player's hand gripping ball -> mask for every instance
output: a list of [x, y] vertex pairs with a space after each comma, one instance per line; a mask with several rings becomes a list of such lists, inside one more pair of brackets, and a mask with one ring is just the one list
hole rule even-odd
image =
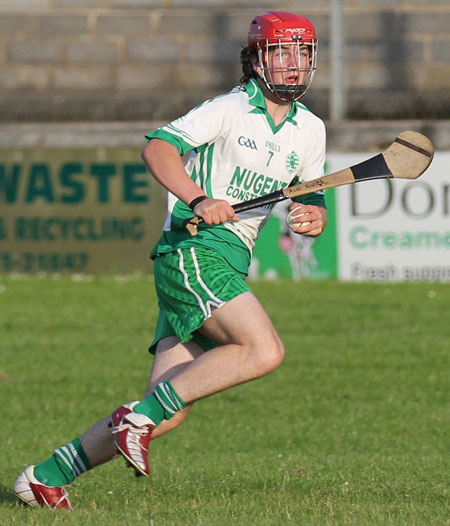
[[288, 215], [286, 220], [289, 227], [292, 228], [300, 227], [305, 226], [307, 226], [311, 223], [308, 221], [303, 222], [302, 223], [301, 218], [305, 214], [301, 212], [301, 208], [296, 208], [292, 210], [291, 210]]

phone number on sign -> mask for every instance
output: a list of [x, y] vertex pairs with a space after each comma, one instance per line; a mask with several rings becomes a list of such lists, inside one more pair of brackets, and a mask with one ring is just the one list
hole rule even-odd
[[84, 252], [74, 253], [36, 253], [26, 252], [19, 254], [11, 252], [0, 252], [0, 271], [32, 272], [40, 271], [53, 272], [67, 271], [82, 272], [85, 268], [89, 259], [89, 254]]

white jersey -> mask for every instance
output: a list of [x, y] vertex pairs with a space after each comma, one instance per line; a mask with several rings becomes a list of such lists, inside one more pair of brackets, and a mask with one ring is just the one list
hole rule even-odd
[[[230, 92], [207, 101], [180, 118], [147, 135], [147, 139], [160, 138], [174, 144], [182, 155], [194, 150], [186, 165], [186, 170], [208, 197], [227, 200], [231, 204], [236, 204], [289, 186], [296, 177], [296, 182], [308, 181], [323, 176], [325, 157], [325, 129], [323, 121], [313, 114], [303, 105], [297, 102], [292, 104], [289, 113], [283, 123], [276, 126], [267, 111], [264, 96], [256, 81], [252, 79], [244, 86], [236, 87]], [[220, 226], [234, 233], [251, 252], [261, 228], [267, 219], [272, 207], [266, 206], [238, 214], [241, 220], [237, 222], [227, 222]], [[164, 226], [165, 232], [180, 229], [180, 220], [193, 215], [186, 205], [171, 194], [169, 198], [169, 213]]]

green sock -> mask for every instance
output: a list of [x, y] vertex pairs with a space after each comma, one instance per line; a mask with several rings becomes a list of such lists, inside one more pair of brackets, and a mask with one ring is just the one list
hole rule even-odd
[[91, 468], [89, 461], [82, 447], [79, 439], [75, 439], [66, 445], [56, 449], [53, 455], [48, 459], [35, 467], [34, 472], [35, 477], [42, 483], [48, 486], [59, 487], [71, 483], [75, 478]]
[[159, 383], [153, 393], [139, 403], [139, 404], [133, 408], [136, 413], [144, 414], [153, 420], [155, 427], [159, 425], [162, 420], [172, 418], [177, 411], [185, 408], [186, 404], [184, 402], [179, 396], [169, 381]]

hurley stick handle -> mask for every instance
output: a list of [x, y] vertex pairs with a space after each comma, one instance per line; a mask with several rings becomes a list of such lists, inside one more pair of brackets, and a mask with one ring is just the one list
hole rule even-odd
[[[232, 207], [235, 211], [237, 213], [268, 205], [286, 199], [283, 189], [257, 198], [233, 205]], [[184, 226], [193, 237], [198, 234], [198, 225], [204, 222], [203, 218], [199, 216], [195, 216], [191, 218], [185, 219], [183, 223]]]

